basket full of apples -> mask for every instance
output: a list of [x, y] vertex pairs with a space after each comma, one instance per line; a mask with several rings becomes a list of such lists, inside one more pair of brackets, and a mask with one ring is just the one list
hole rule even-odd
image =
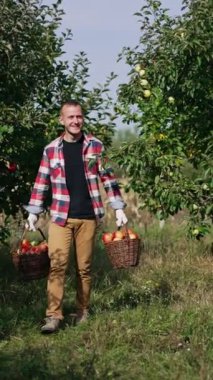
[[49, 272], [50, 262], [48, 254], [48, 245], [45, 237], [41, 229], [36, 230], [42, 235], [42, 239], [27, 239], [24, 232], [20, 241], [17, 249], [12, 252], [12, 260], [15, 267], [18, 271], [22, 278], [22, 279], [27, 280], [39, 279], [47, 276]]
[[141, 240], [136, 232], [130, 229], [125, 225], [123, 228], [113, 232], [105, 232], [102, 236], [102, 240], [104, 244], [107, 253], [110, 261], [114, 269], [115, 268], [125, 268], [137, 266], [139, 262], [141, 250]]

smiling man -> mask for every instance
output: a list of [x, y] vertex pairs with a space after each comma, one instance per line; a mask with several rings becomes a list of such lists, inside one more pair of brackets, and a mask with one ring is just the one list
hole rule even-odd
[[43, 155], [31, 196], [29, 204], [25, 207], [29, 214], [27, 226], [30, 230], [34, 230], [39, 214], [44, 210], [43, 205], [50, 186], [52, 193], [52, 204], [50, 210], [51, 218], [48, 241], [50, 263], [50, 270], [47, 287], [48, 295], [48, 302], [45, 323], [41, 329], [42, 333], [51, 333], [56, 331], [63, 317], [62, 305], [64, 289], [65, 274], [69, 257], [70, 247], [74, 243], [76, 260], [77, 288], [76, 296], [77, 322], [84, 322], [88, 315], [91, 287], [91, 269], [92, 255], [97, 224], [104, 215], [104, 210], [99, 189], [99, 177], [103, 184], [111, 206], [115, 210], [116, 224], [120, 226], [128, 222], [123, 210], [125, 204], [122, 198], [116, 178], [112, 172], [104, 169], [102, 162], [102, 155], [104, 148], [102, 142], [90, 134], [85, 134], [83, 130], [84, 119], [81, 106], [77, 101], [72, 100], [62, 104], [59, 120], [64, 127], [64, 133], [45, 147]]
[[62, 106], [59, 119], [61, 124], [64, 125], [65, 130], [64, 139], [65, 141], [69, 142], [73, 142], [79, 139], [82, 135], [82, 130], [84, 118], [83, 117], [81, 106], [78, 104], [75, 105], [74, 102], [68, 102], [70, 103], [66, 103]]

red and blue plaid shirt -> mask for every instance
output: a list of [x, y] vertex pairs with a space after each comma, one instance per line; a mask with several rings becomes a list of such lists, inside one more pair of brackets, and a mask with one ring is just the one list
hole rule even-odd
[[[37, 214], [43, 211], [43, 204], [50, 186], [52, 190], [52, 203], [50, 208], [51, 218], [54, 222], [62, 226], [64, 226], [67, 220], [70, 202], [70, 196], [66, 185], [65, 170], [65, 165], [63, 151], [63, 135], [53, 141], [45, 147], [40, 165], [29, 203], [25, 208], [30, 212]], [[125, 204], [121, 196], [118, 184], [112, 171], [102, 167], [102, 162], [101, 158], [104, 150], [102, 142], [93, 136], [91, 135], [84, 135], [83, 150], [83, 159], [85, 171], [85, 175], [89, 192], [96, 217], [101, 219], [104, 215], [104, 209], [99, 188], [99, 178], [101, 179], [112, 208], [115, 209], [123, 208]]]

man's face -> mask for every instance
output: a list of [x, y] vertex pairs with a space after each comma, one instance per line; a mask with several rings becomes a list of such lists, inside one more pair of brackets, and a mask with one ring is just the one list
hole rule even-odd
[[81, 128], [82, 130], [84, 120], [82, 110], [80, 106], [78, 105], [64, 105], [64, 106], [61, 111], [61, 114], [59, 119], [61, 124], [65, 127], [65, 136], [72, 139], [72, 137], [76, 139], [77, 138], [81, 136]]

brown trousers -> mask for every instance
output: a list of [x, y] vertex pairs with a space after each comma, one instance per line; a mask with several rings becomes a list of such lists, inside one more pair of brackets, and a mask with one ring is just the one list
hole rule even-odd
[[48, 243], [50, 262], [50, 270], [47, 287], [48, 297], [48, 306], [46, 312], [46, 316], [52, 316], [59, 319], [63, 319], [62, 306], [64, 291], [65, 273], [67, 268], [71, 245], [74, 244], [75, 248], [76, 264], [77, 282], [76, 303], [78, 312], [82, 312], [89, 308], [91, 285], [91, 269], [92, 255], [94, 244], [97, 221], [94, 220], [68, 219], [66, 225], [62, 227], [52, 222], [49, 227], [49, 239]]

